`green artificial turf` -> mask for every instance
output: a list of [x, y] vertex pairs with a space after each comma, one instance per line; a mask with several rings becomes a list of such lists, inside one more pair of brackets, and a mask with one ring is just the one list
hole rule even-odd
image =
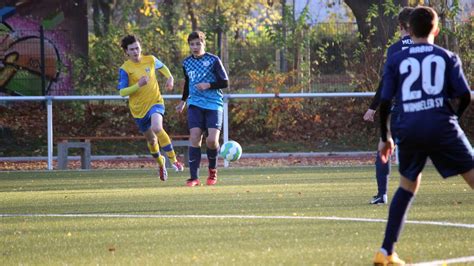
[[[0, 217], [0, 248], [2, 265], [226, 265], [369, 265], [383, 238], [385, 223], [373, 219], [387, 219], [388, 205], [372, 206], [367, 203], [376, 190], [373, 167], [345, 167], [293, 168], [276, 168], [220, 169], [218, 185], [211, 187], [205, 186], [189, 188], [184, 186], [188, 173], [171, 173], [168, 182], [161, 182], [150, 169], [132, 170], [113, 170], [34, 172], [0, 172], [0, 214], [77, 214], [80, 216], [36, 216]], [[426, 262], [474, 255], [474, 193], [460, 177], [443, 180], [431, 166], [424, 171], [422, 184], [408, 217], [408, 221], [432, 221], [472, 225], [464, 227], [408, 223], [396, 248], [400, 256], [410, 262]], [[390, 199], [398, 183], [398, 177], [390, 179]], [[337, 218], [367, 218], [367, 221], [341, 220]]]

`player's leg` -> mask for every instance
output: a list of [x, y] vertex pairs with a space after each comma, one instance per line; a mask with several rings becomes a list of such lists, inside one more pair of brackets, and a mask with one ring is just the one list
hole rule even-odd
[[380, 250], [374, 259], [374, 265], [385, 265], [390, 262], [394, 265], [404, 265], [403, 260], [399, 259], [397, 254], [394, 251], [394, 247], [404, 226], [408, 212], [419, 187], [421, 180], [421, 173], [427, 160], [427, 156], [424, 152], [406, 151], [399, 147], [400, 161], [399, 170], [401, 175], [399, 188], [397, 190], [394, 195], [390, 205], [388, 219], [383, 242]]
[[[388, 189], [388, 182], [391, 171], [391, 164], [389, 159], [385, 164], [382, 160], [380, 152], [377, 153], [375, 164], [376, 168], [376, 177], [378, 193], [372, 199], [370, 203], [373, 204], [386, 204], [388, 201], [387, 193]], [[389, 122], [394, 115], [395, 114], [390, 114], [389, 118], [387, 121], [387, 126], [389, 130], [388, 132], [391, 136], [391, 123]], [[380, 147], [382, 143], [381, 139], [379, 139], [378, 147]]]
[[470, 189], [474, 189], [474, 168], [473, 168], [467, 172], [461, 174], [465, 180], [469, 185], [472, 188]]
[[375, 160], [376, 176], [377, 186], [378, 190], [377, 194], [373, 197], [370, 203], [373, 204], [386, 204], [388, 200], [387, 199], [388, 181], [391, 170], [391, 166], [390, 162], [384, 163], [382, 161], [380, 157], [380, 153], [378, 152], [377, 151], [376, 162]]
[[461, 175], [469, 186], [474, 190], [474, 161], [473, 157], [474, 151], [463, 131], [457, 128], [451, 136], [443, 139], [443, 146], [439, 148], [437, 152], [430, 154], [431, 161], [443, 178], [446, 178], [454, 176]]
[[149, 127], [144, 133], [144, 135], [147, 141], [148, 148], [150, 152], [150, 154], [154, 157], [157, 162], [159, 166], [158, 173], [162, 181], [166, 181], [168, 177], [167, 171], [165, 165], [165, 157], [160, 154], [157, 136], [156, 136], [151, 127]]
[[190, 144], [188, 152], [189, 152], [189, 159], [190, 179], [187, 180], [186, 184], [189, 186], [196, 186], [200, 184], [199, 179], [199, 170], [201, 158], [201, 149], [202, 137], [204, 125], [204, 116], [201, 108], [191, 105], [188, 108], [188, 126], [190, 133]]
[[189, 154], [189, 161], [190, 177], [187, 181], [187, 186], [196, 186], [200, 184], [199, 179], [199, 171], [201, 159], [201, 149], [202, 135], [203, 133], [201, 128], [197, 127], [190, 129], [190, 143], [191, 145], [188, 150]]
[[206, 139], [207, 151], [206, 149], [207, 156], [209, 163], [208, 169], [209, 171], [209, 175], [207, 181], [207, 185], [215, 185], [217, 182], [217, 161], [219, 146], [219, 142], [220, 130], [215, 128], [208, 128], [208, 136]]
[[136, 118], [135, 121], [141, 133], [145, 136], [150, 154], [154, 157], [157, 162], [159, 166], [159, 175], [161, 180], [165, 181], [167, 178], [167, 174], [166, 169], [164, 166], [164, 157], [160, 153], [157, 138], [155, 134], [151, 128], [151, 110], [142, 118]]
[[156, 135], [158, 139], [159, 146], [165, 151], [173, 167], [177, 171], [184, 171], [184, 165], [178, 161], [170, 139], [168, 134], [163, 128], [162, 123], [163, 125], [163, 115], [160, 113], [154, 113], [151, 117], [151, 126], [152, 130]]
[[206, 122], [206, 127], [208, 131], [208, 135], [206, 139], [206, 152], [209, 164], [208, 168], [209, 174], [207, 181], [207, 185], [215, 185], [217, 181], [217, 161], [219, 146], [219, 142], [220, 132], [222, 127], [223, 117], [223, 112], [220, 110], [206, 110], [206, 114], [205, 118]]

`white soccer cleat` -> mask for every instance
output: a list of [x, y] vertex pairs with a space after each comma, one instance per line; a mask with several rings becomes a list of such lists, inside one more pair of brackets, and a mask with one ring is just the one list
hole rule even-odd
[[181, 172], [184, 171], [184, 166], [181, 162], [177, 161], [173, 163], [172, 164], [173, 169], [177, 172]]

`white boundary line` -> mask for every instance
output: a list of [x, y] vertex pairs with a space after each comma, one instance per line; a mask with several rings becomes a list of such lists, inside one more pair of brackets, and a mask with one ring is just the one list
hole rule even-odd
[[[144, 214], [106, 214], [108, 213], [96, 214], [78, 213], [76, 214], [0, 214], [0, 217], [79, 217], [102, 218], [186, 218], [209, 219], [282, 219], [305, 220], [320, 220], [343, 221], [368, 222], [386, 222], [387, 220], [383, 219], [361, 218], [340, 217], [332, 216], [324, 217], [326, 216], [267, 216], [245, 215], [174, 215]], [[467, 224], [447, 222], [423, 221], [406, 221], [407, 224], [418, 224], [443, 226], [474, 229], [474, 224]]]
[[[356, 218], [329, 216], [328, 217], [322, 216], [267, 216], [245, 215], [167, 215], [151, 214], [147, 215], [143, 214], [109, 214], [105, 213], [99, 214], [90, 214], [79, 213], [75, 214], [0, 214], [0, 217], [4, 218], [13, 217], [68, 217], [111, 218], [183, 218], [206, 219], [274, 219], [309, 220], [319, 220], [342, 221], [369, 222], [386, 222], [386, 219]], [[427, 266], [446, 265], [450, 263], [459, 263], [474, 262], [474, 256], [469, 256], [467, 257], [463, 257], [412, 264], [414, 266]], [[474, 229], [474, 224], [467, 224], [446, 222], [424, 221], [406, 221], [407, 224], [419, 224], [463, 228]]]
[[412, 264], [412, 266], [428, 266], [447, 265], [453, 263], [459, 263], [474, 262], [474, 256], [467, 256], [469, 257], [451, 258], [453, 259], [439, 260], [435, 261], [427, 262]]

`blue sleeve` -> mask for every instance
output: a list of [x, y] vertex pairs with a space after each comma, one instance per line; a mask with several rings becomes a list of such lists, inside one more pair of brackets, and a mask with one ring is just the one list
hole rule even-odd
[[387, 61], [384, 67], [382, 82], [381, 100], [385, 100], [390, 101], [394, 97], [396, 90], [397, 83], [396, 81], [397, 69], [395, 66], [394, 62], [393, 57], [387, 59]]
[[158, 69], [162, 68], [164, 65], [161, 61], [154, 56], [153, 56], [155, 68], [155, 70]]
[[447, 75], [448, 79], [449, 97], [456, 98], [466, 93], [466, 92], [470, 92], [470, 88], [463, 72], [461, 60], [457, 55], [453, 54], [449, 59], [448, 64], [448, 71]]
[[220, 59], [218, 57], [215, 63], [213, 71], [217, 81], [222, 80], [228, 80], [228, 77], [224, 67]]
[[394, 45], [392, 45], [388, 47], [386, 56], [387, 58], [387, 59], [396, 52]]
[[124, 88], [129, 87], [129, 82], [128, 73], [124, 70], [121, 67], [119, 70], [119, 79], [117, 89], [119, 90]]

